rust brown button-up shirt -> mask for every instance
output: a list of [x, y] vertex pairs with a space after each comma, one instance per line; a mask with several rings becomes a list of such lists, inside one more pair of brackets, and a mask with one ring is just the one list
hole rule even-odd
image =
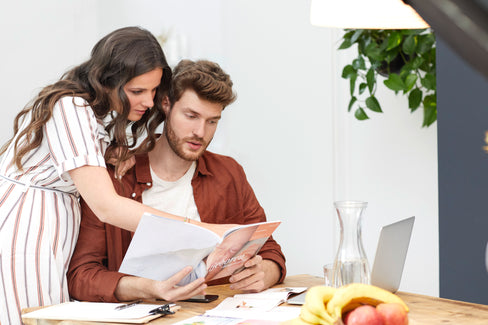
[[[82, 201], [82, 217], [78, 241], [68, 270], [68, 282], [70, 297], [79, 300], [113, 302], [118, 302], [114, 294], [119, 279], [125, 275], [117, 271], [129, 246], [133, 233], [100, 221], [89, 208], [86, 203]], [[206, 151], [197, 162], [197, 167], [192, 180], [192, 184], [195, 202], [202, 222], [222, 224], [226, 223], [247, 224], [266, 221], [266, 217], [263, 209], [260, 205], [247, 179], [243, 169], [233, 158], [216, 154]], [[152, 186], [148, 155], [136, 155], [136, 165], [126, 173], [121, 182], [115, 180], [113, 168], [108, 169], [116, 190], [121, 195], [142, 202], [142, 191]], [[285, 258], [280, 246], [271, 236], [260, 250], [259, 255], [277, 263], [281, 271], [280, 283], [284, 280], [286, 273]]]

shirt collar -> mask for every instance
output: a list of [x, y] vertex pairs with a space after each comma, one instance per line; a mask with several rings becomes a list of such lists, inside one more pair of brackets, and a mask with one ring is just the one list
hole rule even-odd
[[207, 151], [205, 151], [199, 158], [197, 161], [197, 166], [195, 176], [196, 178], [196, 175], [211, 176], [213, 176], [213, 173], [207, 169], [206, 163], [207, 157]]
[[151, 175], [149, 162], [149, 158], [147, 153], [143, 153], [145, 154], [140, 154], [135, 156], [136, 161], [135, 166], [136, 181], [139, 183], [152, 183], [152, 179]]

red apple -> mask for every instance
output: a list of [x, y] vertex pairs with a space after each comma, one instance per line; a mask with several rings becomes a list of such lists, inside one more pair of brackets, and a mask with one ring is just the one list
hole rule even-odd
[[384, 320], [384, 325], [408, 325], [408, 317], [407, 313], [405, 309], [401, 304], [395, 303], [381, 303], [376, 308], [379, 313], [380, 313]]
[[346, 325], [385, 325], [384, 321], [382, 317], [375, 307], [368, 305], [363, 305], [356, 308], [347, 314], [345, 316], [344, 321]]

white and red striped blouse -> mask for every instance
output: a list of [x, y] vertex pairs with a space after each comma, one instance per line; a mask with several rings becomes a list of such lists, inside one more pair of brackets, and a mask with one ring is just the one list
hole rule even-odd
[[[66, 272], [78, 235], [80, 219], [79, 194], [67, 171], [86, 165], [105, 167], [104, 152], [109, 143], [109, 138], [101, 121], [97, 120], [92, 109], [81, 97], [64, 97], [54, 106], [52, 118], [44, 126], [44, 135], [41, 145], [24, 156], [21, 171], [11, 162], [14, 154], [13, 143], [2, 156], [0, 167], [0, 324], [21, 324], [20, 312], [22, 308], [54, 304], [69, 300], [66, 276]], [[22, 127], [31, 122], [29, 116]]]

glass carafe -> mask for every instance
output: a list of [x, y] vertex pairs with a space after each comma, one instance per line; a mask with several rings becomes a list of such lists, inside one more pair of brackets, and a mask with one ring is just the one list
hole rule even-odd
[[352, 283], [364, 283], [369, 284], [370, 280], [370, 275], [369, 266], [362, 242], [361, 222], [363, 213], [367, 206], [367, 202], [359, 201], [338, 201], [334, 203], [340, 226], [340, 240], [338, 250], [334, 262], [334, 282], [336, 287]]

